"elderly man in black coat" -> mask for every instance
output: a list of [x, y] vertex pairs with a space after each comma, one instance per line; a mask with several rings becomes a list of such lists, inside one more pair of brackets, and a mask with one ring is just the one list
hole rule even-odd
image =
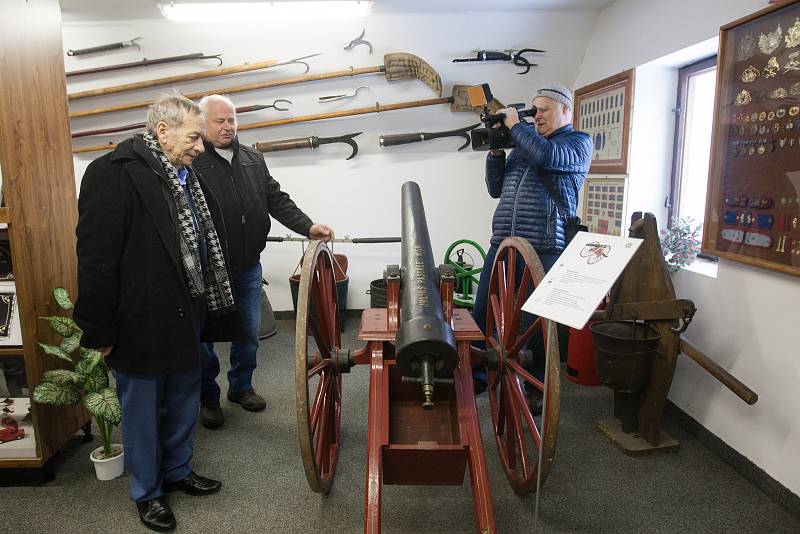
[[[82, 346], [99, 350], [113, 369], [122, 410], [122, 425], [126, 469], [131, 479], [131, 496], [146, 527], [161, 531], [175, 528], [175, 518], [163, 495], [178, 489], [191, 495], [206, 495], [220, 490], [221, 482], [196, 475], [189, 466], [200, 392], [199, 344], [204, 330], [208, 331], [211, 324], [230, 318], [235, 307], [224, 254], [224, 228], [218, 203], [190, 164], [203, 150], [204, 121], [199, 106], [177, 93], [162, 96], [149, 109], [146, 132], [120, 143], [115, 151], [92, 162], [81, 181], [77, 232], [78, 292], [74, 318], [83, 331]], [[225, 340], [224, 333], [211, 339]]]

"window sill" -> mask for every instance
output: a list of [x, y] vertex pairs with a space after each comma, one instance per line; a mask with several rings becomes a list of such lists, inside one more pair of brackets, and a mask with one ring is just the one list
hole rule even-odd
[[704, 276], [716, 279], [717, 278], [718, 262], [713, 261], [701, 258], [696, 258], [694, 262], [688, 266], [682, 268], [684, 269]]

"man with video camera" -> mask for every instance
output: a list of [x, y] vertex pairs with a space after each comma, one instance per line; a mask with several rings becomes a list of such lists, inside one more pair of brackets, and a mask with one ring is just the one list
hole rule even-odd
[[[499, 139], [509, 139], [514, 147], [508, 155], [493, 142], [486, 161], [486, 184], [490, 197], [499, 199], [492, 223], [492, 235], [477, 293], [472, 316], [483, 330], [486, 326], [487, 295], [492, 265], [499, 245], [505, 237], [518, 236], [527, 239], [535, 249], [546, 272], [550, 269], [566, 246], [567, 240], [566, 229], [568, 221], [576, 217], [577, 198], [590, 166], [593, 148], [591, 138], [587, 133], [573, 130], [572, 124], [573, 104], [571, 91], [559, 83], [551, 83], [537, 90], [528, 116], [533, 117], [534, 125], [520, 119], [517, 107], [502, 108], [496, 115], [503, 114], [502, 123], [493, 124], [495, 128], [508, 128]], [[532, 339], [529, 346], [534, 352], [534, 374], [541, 379], [544, 373], [541, 335]], [[529, 324], [533, 317], [526, 313], [525, 319]], [[480, 382], [482, 378], [476, 375], [475, 380]]]

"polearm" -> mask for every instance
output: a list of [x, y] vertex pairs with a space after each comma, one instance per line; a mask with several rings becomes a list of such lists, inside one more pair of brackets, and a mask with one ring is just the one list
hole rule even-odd
[[320, 54], [312, 54], [289, 60], [280, 60], [274, 59], [228, 67], [214, 69], [193, 73], [172, 76], [150, 80], [146, 80], [102, 88], [67, 94], [69, 101], [85, 98], [106, 95], [164, 85], [215, 77], [238, 73], [265, 69], [292, 64], [302, 64], [306, 66], [306, 72], [308, 72], [309, 65], [302, 61]]
[[469, 126], [453, 130], [436, 132], [423, 132], [402, 134], [380, 135], [379, 140], [379, 146], [384, 147], [421, 142], [433, 139], [448, 137], [461, 137], [465, 138], [465, 143], [458, 148], [458, 152], [470, 145], [470, 140], [469, 132], [482, 124], [476, 123]]
[[[384, 65], [360, 68], [355, 68], [312, 75], [306, 75], [279, 80], [253, 83], [230, 87], [202, 91], [183, 95], [192, 100], [213, 94], [230, 94], [283, 86], [299, 84], [322, 80], [373, 74], [383, 74], [388, 81], [418, 79], [431, 88], [440, 97], [442, 93], [441, 77], [427, 62], [417, 56], [407, 53], [393, 53], [384, 55]], [[152, 104], [155, 100], [147, 100], [76, 112], [70, 112], [69, 119], [146, 107]]]
[[65, 72], [67, 77], [107, 72], [118, 70], [176, 62], [212, 59], [219, 61], [219, 66], [223, 65], [221, 54], [207, 55], [201, 52], [196, 53], [153, 59], [149, 59], [145, 58], [139, 61], [105, 66], [85, 69]]
[[316, 149], [325, 144], [343, 143], [349, 145], [352, 150], [352, 154], [345, 159], [350, 160], [356, 156], [358, 152], [358, 146], [354, 138], [364, 132], [357, 132], [334, 137], [323, 137], [313, 136], [265, 142], [260, 142], [253, 144], [253, 148], [263, 153], [299, 149]]
[[[132, 124], [108, 128], [75, 132], [71, 134], [71, 138], [78, 138], [97, 135], [109, 134], [144, 128], [146, 124], [144, 121], [140, 123]], [[285, 102], [291, 104], [291, 101], [283, 99], [278, 99], [270, 105], [253, 105], [234, 108], [237, 114], [252, 112], [269, 108], [273, 108], [279, 111], [288, 111], [288, 108], [283, 108], [276, 105], [279, 102]]]
[[[430, 99], [411, 101], [384, 105], [377, 103], [373, 106], [320, 114], [309, 115], [245, 124], [238, 127], [239, 131], [312, 121], [396, 110], [435, 105], [450, 104], [451, 112], [480, 112], [483, 108], [470, 106], [467, 91], [468, 86], [454, 85], [452, 96]], [[80, 153], [115, 149], [116, 145], [109, 144], [73, 149], [73, 153]]]

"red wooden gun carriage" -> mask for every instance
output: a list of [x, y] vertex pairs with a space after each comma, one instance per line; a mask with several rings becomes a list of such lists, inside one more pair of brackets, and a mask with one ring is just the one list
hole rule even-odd
[[[408, 182], [402, 187], [402, 266], [390, 265], [386, 269], [387, 309], [365, 309], [357, 338], [367, 345], [354, 351], [342, 347], [332, 253], [323, 242], [312, 242], [304, 256], [298, 296], [296, 332], [296, 397], [300, 447], [307, 480], [313, 492], [328, 493], [335, 473], [340, 441], [342, 375], [358, 364], [370, 365], [367, 459], [364, 532], [380, 533], [382, 484], [461, 485], [468, 464], [478, 533], [496, 533], [488, 475], [473, 389], [472, 366], [479, 365], [487, 368], [492, 427], [502, 465], [513, 489], [521, 495], [536, 490], [547, 476], [554, 457], [559, 417], [559, 363], [556, 323], [540, 318], [525, 328], [521, 307], [527, 296], [545, 275], [534, 249], [524, 240], [512, 237], [501, 244], [491, 271], [486, 338], [465, 309], [453, 309], [454, 274], [450, 266], [435, 268], [420, 190], [416, 183]], [[547, 356], [544, 380], [537, 379], [527, 369], [531, 354], [525, 347], [536, 333], [541, 331]], [[533, 416], [526, 401], [525, 386], [544, 392], [543, 416]], [[471, 350], [470, 342], [486, 340], [488, 351]]]

